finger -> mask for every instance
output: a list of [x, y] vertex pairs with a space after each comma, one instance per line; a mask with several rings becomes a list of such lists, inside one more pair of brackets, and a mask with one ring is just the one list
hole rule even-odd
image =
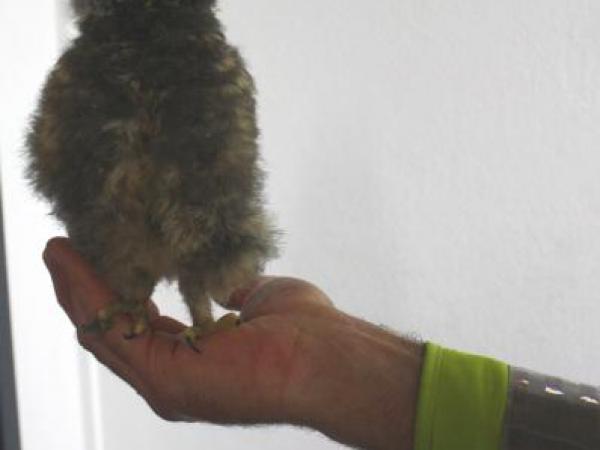
[[[99, 336], [81, 331], [81, 325], [88, 323], [85, 305], [80, 302], [72, 302], [73, 295], [71, 291], [70, 272], [64, 268], [64, 261], [72, 261], [74, 257], [70, 252], [68, 240], [61, 238], [50, 240], [45, 250], [43, 257], [52, 277], [57, 300], [77, 328], [78, 341], [85, 349], [91, 352], [104, 364], [132, 385], [140, 385], [139, 377], [134, 377], [132, 372], [121, 359], [112, 350], [108, 348]], [[102, 303], [97, 307], [107, 304], [109, 299], [113, 297], [109, 289], [103, 286], [94, 286], [99, 283], [94, 280], [93, 285], [89, 291], [92, 299], [98, 298]], [[84, 267], [87, 263], [83, 261], [75, 261], [75, 270]], [[86, 279], [88, 274], [84, 271], [81, 278]]]
[[[62, 238], [56, 238], [49, 241], [44, 252], [44, 260], [51, 272], [58, 300], [67, 313], [72, 322], [79, 328], [92, 322], [96, 317], [99, 311], [111, 305], [115, 300], [117, 296], [104, 281], [99, 278], [89, 263], [82, 258], [72, 247], [68, 239]], [[114, 317], [112, 327], [101, 335], [92, 337], [94, 344], [91, 351], [97, 351], [105, 344], [114, 354], [129, 365], [141, 367], [147, 364], [144, 360], [149, 343], [149, 333], [142, 334], [134, 339], [128, 340], [124, 339], [124, 335], [129, 334], [131, 327], [131, 320], [128, 316], [122, 314]]]
[[[78, 327], [78, 340], [83, 347], [92, 353], [96, 358], [133, 387], [148, 403], [154, 411], [162, 417], [171, 420], [179, 419], [175, 412], [171, 410], [168, 403], [164, 403], [161, 392], [165, 391], [165, 384], [156, 374], [172, 369], [176, 356], [184, 354], [175, 350], [181, 346], [180, 340], [167, 333], [150, 329], [143, 334], [131, 340], [124, 339], [123, 335], [130, 330], [131, 322], [127, 316], [121, 315], [114, 318], [114, 326], [103, 334], [85, 333]], [[110, 305], [116, 296], [107, 284], [99, 278], [92, 268], [71, 246], [67, 239], [53, 239], [48, 243], [44, 256], [55, 282], [55, 288], [59, 301], [75, 325], [87, 324], [96, 317], [97, 311]], [[150, 319], [171, 330], [175, 330], [176, 321], [160, 319], [155, 305], [149, 301], [147, 307]]]

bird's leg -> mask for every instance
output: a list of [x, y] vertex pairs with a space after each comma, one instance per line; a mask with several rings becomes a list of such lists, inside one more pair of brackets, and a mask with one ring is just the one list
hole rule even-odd
[[212, 317], [210, 299], [204, 295], [201, 299], [190, 306], [190, 310], [193, 320], [193, 326], [187, 328], [180, 334], [188, 345], [194, 350], [199, 352], [196, 342], [203, 337], [207, 336], [216, 332], [234, 328], [239, 324], [239, 317], [235, 314], [228, 314], [215, 321]]
[[[252, 258], [242, 256], [235, 261], [219, 270], [207, 275], [205, 280], [208, 287], [208, 292], [211, 298], [217, 303], [225, 308], [228, 308], [228, 304], [232, 293], [239, 287], [247, 285], [249, 281], [255, 279], [259, 271], [256, 266], [256, 261]], [[228, 313], [216, 321], [211, 324], [209, 332], [212, 332], [234, 328], [240, 325], [241, 320], [238, 314], [232, 313]]]
[[203, 281], [192, 271], [180, 274], [179, 281], [179, 288], [188, 307], [193, 321], [193, 326], [186, 328], [180, 335], [190, 347], [197, 351], [196, 342], [203, 337], [214, 333], [220, 331], [233, 328], [239, 324], [239, 318], [234, 314], [228, 314], [216, 321], [214, 320], [211, 308], [211, 302]]
[[128, 315], [131, 317], [132, 321], [131, 327], [129, 333], [123, 336], [127, 339], [132, 339], [136, 337], [141, 335], [147, 331], [149, 327], [149, 321], [148, 314], [145, 303], [135, 303], [128, 312]]

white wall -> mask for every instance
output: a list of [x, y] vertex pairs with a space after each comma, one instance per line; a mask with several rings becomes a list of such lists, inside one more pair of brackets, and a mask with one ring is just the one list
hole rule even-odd
[[[352, 0], [222, 0], [222, 15], [232, 41], [240, 45], [257, 79], [265, 161], [270, 172], [268, 195], [287, 235], [284, 256], [270, 266], [271, 271], [304, 277], [322, 286], [342, 308], [367, 319], [460, 349], [492, 355], [515, 364], [589, 383], [599, 384], [600, 317], [600, 39], [600, 3], [589, 0], [380, 0], [368, 3]], [[57, 53], [52, 4], [35, 0], [0, 0], [0, 43], [3, 57], [0, 116], [4, 201], [24, 450], [55, 448], [122, 450], [132, 448], [192, 450], [206, 445], [215, 450], [239, 448], [274, 449], [339, 448], [315, 434], [279, 429], [230, 430], [216, 427], [166, 424], [154, 418], [142, 402], [108, 372], [79, 360], [68, 324], [52, 301], [52, 292], [39, 258], [44, 241], [55, 229], [44, 216], [44, 207], [31, 199], [22, 182], [17, 149], [25, 118], [43, 76]], [[155, 294], [166, 308], [181, 316], [175, 293], [163, 287]], [[97, 389], [98, 403], [93, 395], [79, 398], [80, 386]]]
[[44, 80], [46, 72], [55, 58], [58, 47], [59, 21], [53, 2], [34, 0], [0, 0], [0, 54], [2, 58], [0, 69], [0, 145], [2, 168], [3, 200], [9, 285], [18, 401], [22, 448], [26, 450], [43, 449], [81, 450], [89, 448], [86, 436], [90, 435], [85, 412], [88, 397], [82, 397], [84, 361], [75, 343], [75, 334], [64, 314], [57, 308], [49, 278], [42, 263], [41, 254], [47, 238], [60, 232], [60, 228], [47, 217], [47, 206], [32, 197], [22, 178], [23, 161], [21, 156], [24, 128], [35, 103], [37, 92]]

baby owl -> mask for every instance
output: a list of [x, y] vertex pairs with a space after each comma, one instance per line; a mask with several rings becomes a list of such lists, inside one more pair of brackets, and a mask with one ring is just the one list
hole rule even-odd
[[[224, 306], [231, 292], [260, 274], [266, 261], [276, 255], [276, 232], [264, 210], [262, 195], [264, 173], [260, 167], [253, 81], [236, 49], [228, 44], [215, 13], [215, 0], [71, 0], [81, 33], [59, 59], [47, 80], [27, 139], [28, 177], [35, 190], [51, 202], [53, 214], [63, 223], [72, 242], [119, 295], [121, 301], [109, 310], [101, 311], [90, 329], [107, 329], [114, 314], [127, 312], [133, 319], [132, 338], [146, 329], [145, 305], [159, 279], [175, 280], [192, 316], [194, 326], [186, 331], [186, 337], [192, 341], [214, 326], [210, 298]], [[229, 314], [219, 324], [235, 321]]]

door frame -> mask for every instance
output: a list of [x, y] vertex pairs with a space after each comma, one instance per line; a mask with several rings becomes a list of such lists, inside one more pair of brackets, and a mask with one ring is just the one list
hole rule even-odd
[[20, 450], [20, 442], [15, 384], [15, 376], [10, 315], [9, 299], [6, 268], [6, 261], [4, 239], [4, 231], [1, 193], [0, 196], [0, 450]]

